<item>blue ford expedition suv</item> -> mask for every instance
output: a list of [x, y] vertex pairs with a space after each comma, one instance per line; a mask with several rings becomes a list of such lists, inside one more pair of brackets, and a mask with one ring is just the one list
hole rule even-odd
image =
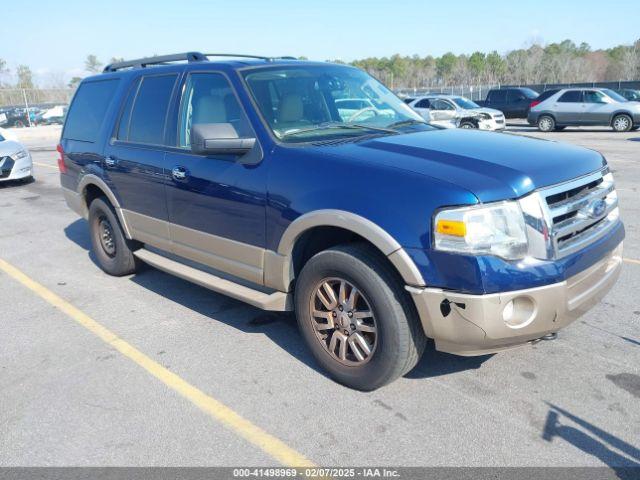
[[[94, 252], [101, 269], [115, 276], [133, 274], [141, 261], [203, 286], [269, 311], [296, 311], [299, 329], [315, 358], [335, 380], [364, 391], [378, 388], [413, 369], [429, 337], [438, 350], [461, 355], [478, 355], [501, 350], [552, 335], [586, 311], [607, 292], [619, 276], [624, 229], [619, 217], [614, 181], [604, 158], [597, 152], [554, 142], [494, 133], [441, 129], [428, 125], [382, 84], [355, 67], [290, 59], [189, 53], [116, 63], [82, 82], [70, 106], [59, 147], [61, 182], [68, 206], [87, 219]], [[342, 108], [341, 99], [363, 99], [361, 109]]]

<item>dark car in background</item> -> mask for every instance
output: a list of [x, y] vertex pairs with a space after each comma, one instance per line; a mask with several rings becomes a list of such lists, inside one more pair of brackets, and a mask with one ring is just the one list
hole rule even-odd
[[538, 93], [530, 88], [520, 87], [506, 87], [508, 88], [491, 89], [488, 93], [485, 101], [476, 101], [480, 106], [499, 110], [504, 113], [506, 118], [526, 118], [532, 101], [538, 97]]
[[616, 90], [616, 92], [629, 101], [640, 101], [640, 90], [634, 89], [618, 89], [620, 90]]

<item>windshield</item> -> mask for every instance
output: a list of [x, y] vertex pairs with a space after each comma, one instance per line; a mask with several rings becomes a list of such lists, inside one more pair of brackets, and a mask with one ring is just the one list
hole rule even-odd
[[379, 82], [359, 69], [328, 64], [279, 67], [267, 67], [245, 70], [244, 77], [264, 119], [277, 138], [285, 142], [317, 141], [343, 136], [377, 135], [398, 133], [400, 128], [431, 130], [424, 120], [400, 99]]
[[609, 89], [604, 89], [601, 91], [614, 100], [618, 102], [627, 102], [628, 100], [614, 91]]
[[538, 97], [539, 95], [537, 92], [529, 88], [521, 88], [520, 91], [529, 99], [534, 99]]
[[462, 97], [454, 97], [452, 100], [460, 107], [464, 109], [473, 109], [480, 108], [480, 106], [474, 102], [466, 98]]

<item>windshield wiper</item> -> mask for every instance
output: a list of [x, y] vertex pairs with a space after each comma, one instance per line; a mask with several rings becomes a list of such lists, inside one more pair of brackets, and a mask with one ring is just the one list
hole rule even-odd
[[360, 124], [348, 124], [337, 122], [325, 122], [312, 127], [289, 131], [282, 134], [280, 138], [311, 132], [319, 130], [335, 128], [340, 129], [348, 129], [377, 131], [387, 133], [398, 133], [397, 131], [389, 128], [372, 126]]
[[392, 123], [386, 126], [386, 128], [390, 129], [409, 125], [418, 124], [422, 124], [427, 125], [429, 124], [425, 121], [418, 120], [414, 119], [405, 119], [407, 120], [403, 120]]

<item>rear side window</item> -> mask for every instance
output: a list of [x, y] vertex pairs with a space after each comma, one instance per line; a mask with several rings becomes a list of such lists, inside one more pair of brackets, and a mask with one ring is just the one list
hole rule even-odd
[[493, 90], [495, 91], [490, 91], [489, 98], [490, 101], [495, 102], [506, 102], [507, 92], [506, 90]]
[[561, 95], [559, 99], [558, 98], [558, 102], [565, 103], [581, 103], [582, 101], [582, 92], [580, 91], [568, 91]]
[[540, 94], [537, 98], [538, 101], [541, 102], [552, 96], [560, 90], [547, 90]]
[[103, 124], [107, 110], [114, 96], [118, 83], [119, 79], [101, 80], [100, 81], [88, 82], [81, 84], [75, 96], [68, 113], [63, 135], [63, 138], [68, 139], [89, 142], [96, 142]]
[[417, 109], [418, 108], [430, 108], [430, 100], [428, 99], [422, 99], [415, 105]]
[[164, 131], [168, 108], [177, 75], [164, 75], [144, 77], [138, 90], [130, 117], [127, 141], [132, 142], [159, 145], [163, 143]]

